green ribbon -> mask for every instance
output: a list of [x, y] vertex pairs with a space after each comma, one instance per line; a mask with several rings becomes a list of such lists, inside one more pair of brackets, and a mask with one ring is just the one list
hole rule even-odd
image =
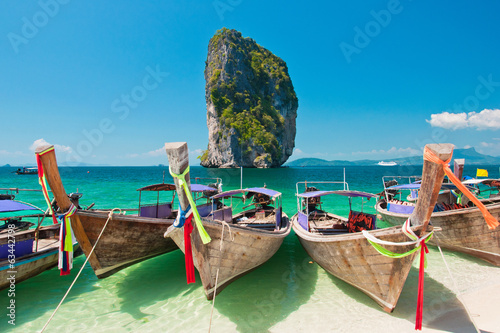
[[[420, 245], [417, 247], [407, 252], [403, 253], [395, 253], [368, 239], [366, 240], [381, 254], [387, 257], [394, 258], [402, 258], [412, 254], [420, 249], [422, 245]], [[432, 232], [422, 241], [426, 243], [429, 241], [433, 234], [433, 232]], [[426, 269], [427, 265], [427, 259], [425, 259], [425, 264], [424, 266]]]
[[187, 181], [185, 179], [186, 174], [190, 171], [189, 165], [183, 173], [179, 175], [172, 172], [172, 171], [169, 165], [169, 171], [172, 177], [178, 178], [179, 185], [183, 188], [194, 215], [195, 223], [198, 229], [200, 236], [204, 245], [211, 241], [210, 237], [204, 228], [198, 211], [190, 190], [187, 185]]

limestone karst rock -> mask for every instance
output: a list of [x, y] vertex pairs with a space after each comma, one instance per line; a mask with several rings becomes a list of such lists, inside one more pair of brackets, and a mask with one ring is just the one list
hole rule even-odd
[[205, 71], [207, 115], [207, 124], [209, 131], [208, 149], [200, 156], [201, 164], [206, 167], [255, 167], [264, 168], [281, 166], [291, 156], [295, 144], [296, 124], [298, 101], [288, 71], [286, 63], [250, 38], [243, 38], [240, 32], [223, 28], [210, 39]]

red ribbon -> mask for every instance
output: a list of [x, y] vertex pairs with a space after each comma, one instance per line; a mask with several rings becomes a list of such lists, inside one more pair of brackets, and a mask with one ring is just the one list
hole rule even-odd
[[423, 307], [424, 285], [424, 280], [425, 258], [425, 254], [430, 252], [429, 251], [426, 244], [423, 240], [421, 243], [421, 253], [420, 258], [419, 277], [418, 292], [417, 303], [417, 308], [416, 315], [415, 330], [422, 330]]
[[191, 233], [193, 230], [193, 226], [191, 222], [193, 215], [192, 213], [186, 220], [184, 226], [184, 235], [185, 257], [185, 262], [187, 282], [188, 284], [195, 283], [195, 278], [194, 265], [192, 253], [191, 237]]
[[41, 161], [40, 154], [36, 154], [36, 159], [38, 171], [38, 175], [42, 189], [43, 194], [45, 197], [49, 206], [49, 210], [52, 214], [53, 223], [56, 224], [58, 223], [55, 214], [52, 210], [50, 203], [48, 192], [44, 179], [44, 172], [43, 165]]

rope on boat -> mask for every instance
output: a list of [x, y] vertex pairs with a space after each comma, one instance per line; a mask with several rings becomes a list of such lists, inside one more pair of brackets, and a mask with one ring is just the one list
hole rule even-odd
[[51, 321], [62, 304], [69, 293], [76, 282], [88, 261], [91, 256], [101, 237], [103, 233], [106, 228], [109, 221], [112, 217], [114, 211], [117, 210], [121, 213], [121, 209], [117, 208], [113, 208], [110, 212], [109, 211], [108, 218], [95, 243], [80, 270], [65, 294], [56, 308], [40, 332], [40, 333], [44, 332], [44, 331]]
[[424, 152], [424, 160], [426, 160], [441, 165], [445, 173], [455, 186], [472, 201], [481, 212], [487, 224], [489, 229], [494, 229], [499, 226], [499, 222], [489, 212], [483, 203], [481, 203], [477, 197], [472, 194], [468, 188], [456, 177], [449, 167], [449, 163], [452, 157], [450, 157], [447, 161], [443, 161], [427, 147], [425, 147]]
[[477, 333], [481, 332], [478, 328], [475, 322], [469, 309], [466, 304], [465, 300], [461, 297], [461, 293], [460, 293], [455, 279], [454, 278], [445, 258], [445, 257], [439, 244], [438, 237], [436, 237], [436, 244], [438, 248], [444, 263], [447, 269], [454, 286], [454, 291], [458, 298], [464, 306], [465, 309]]
[[[417, 251], [421, 247], [422, 243], [426, 243], [433, 236], [433, 232], [425, 235], [419, 238], [411, 229], [409, 226], [410, 223], [408, 218], [403, 225], [402, 228], [403, 233], [414, 241], [400, 242], [395, 242], [385, 241], [377, 238], [365, 230], [362, 230], [362, 234], [367, 240], [380, 254], [393, 258], [401, 258], [409, 255]], [[413, 245], [416, 247], [408, 252], [402, 253], [395, 253], [384, 248], [380, 245], [397, 246], [408, 246]]]
[[224, 221], [219, 221], [222, 223], [222, 227], [220, 243], [220, 249], [219, 247], [220, 255], [217, 270], [215, 282], [214, 293], [213, 301], [212, 303], [210, 319], [209, 328], [208, 332], [210, 333], [211, 331], [211, 327], [212, 323], [213, 313], [217, 292], [217, 288], [219, 273], [220, 268], [222, 259], [223, 248], [224, 228], [226, 226], [227, 226], [231, 240], [232, 241], [234, 241], [234, 236], [231, 231], [231, 229], [228, 223]]
[[[415, 326], [415, 330], [422, 330], [423, 312], [424, 277], [424, 271], [427, 265], [425, 254], [429, 252], [426, 243], [432, 236], [433, 232], [419, 238], [410, 227], [410, 219], [408, 218], [402, 226], [402, 232], [414, 241], [410, 242], [403, 242], [397, 243], [380, 240], [364, 230], [362, 232], [369, 243], [382, 255], [392, 258], [401, 258], [409, 255], [419, 250], [420, 250], [420, 263], [419, 270], [417, 304]], [[397, 246], [408, 245], [415, 245], [415, 248], [405, 253], [395, 253], [381, 246], [380, 244]]]
[[197, 207], [192, 196], [190, 189], [187, 184], [186, 177], [187, 173], [189, 173], [190, 169], [189, 164], [182, 174], [175, 174], [171, 169], [169, 165], [169, 171], [172, 177], [177, 178], [180, 186], [183, 188], [189, 203], [192, 208], [196, 225], [200, 235], [203, 244], [207, 244], [212, 240], [204, 228], [198, 211], [196, 207]]

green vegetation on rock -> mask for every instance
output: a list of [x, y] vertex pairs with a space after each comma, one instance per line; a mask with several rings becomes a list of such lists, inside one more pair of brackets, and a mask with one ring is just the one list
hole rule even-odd
[[[262, 147], [265, 151], [280, 160], [282, 151], [278, 134], [284, 131], [285, 120], [278, 110], [272, 105], [272, 98], [278, 91], [282, 97], [282, 104], [297, 103], [297, 99], [290, 80], [287, 67], [284, 61], [259, 45], [249, 38], [243, 38], [239, 32], [223, 28], [214, 35], [209, 44], [209, 60], [211, 51], [215, 55], [206, 66], [207, 89], [210, 93], [210, 97], [220, 122], [220, 126], [225, 133], [234, 128], [238, 136], [238, 143], [242, 148], [244, 155], [249, 152], [251, 147], [257, 145]], [[224, 62], [226, 66], [222, 68]]]

